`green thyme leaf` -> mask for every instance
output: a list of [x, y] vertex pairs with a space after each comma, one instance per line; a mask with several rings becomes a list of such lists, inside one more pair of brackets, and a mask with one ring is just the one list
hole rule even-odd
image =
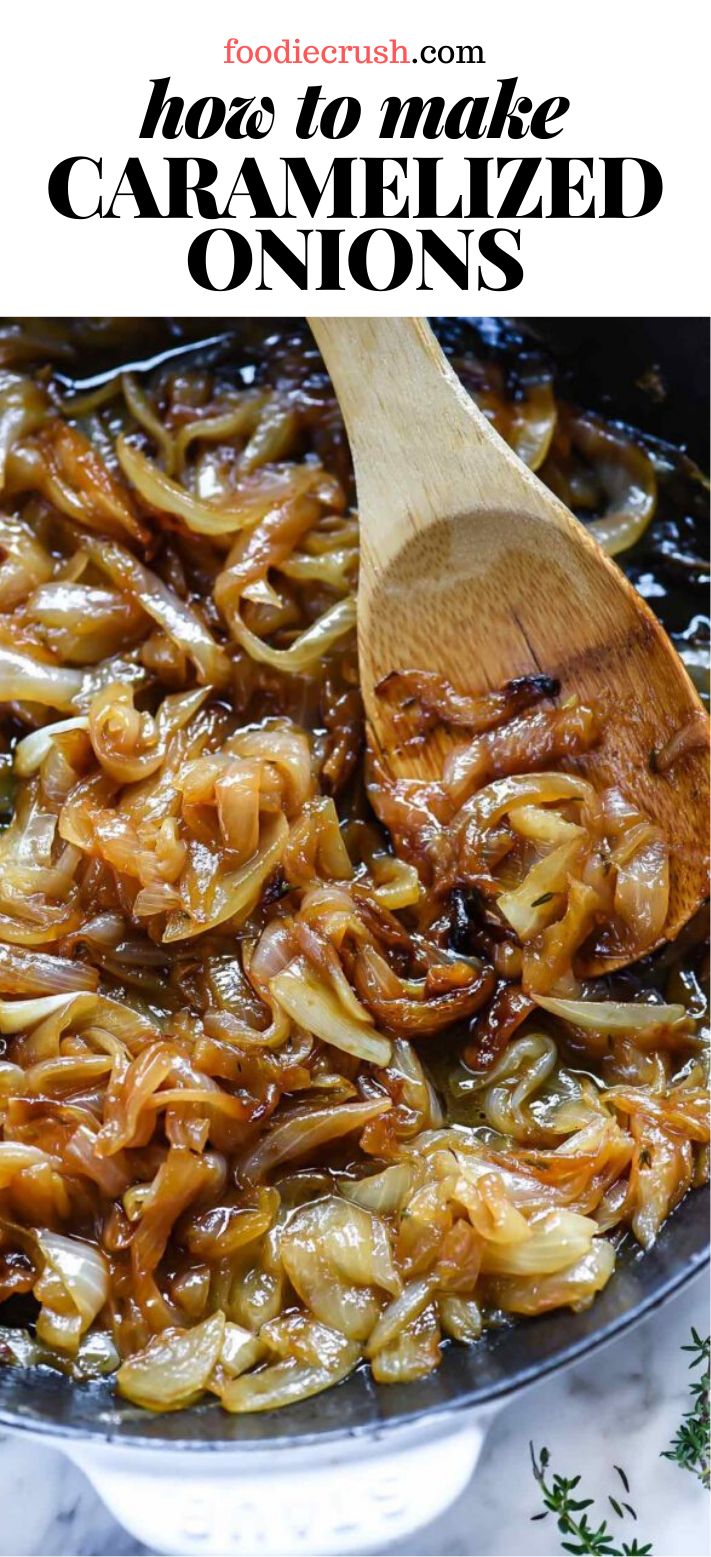
[[[634, 1539], [631, 1545], [616, 1546], [614, 1533], [604, 1519], [598, 1524], [592, 1523], [587, 1511], [594, 1508], [594, 1499], [585, 1497], [579, 1499], [573, 1496], [580, 1483], [580, 1474], [568, 1479], [554, 1472], [548, 1480], [546, 1473], [550, 1464], [549, 1449], [541, 1449], [537, 1456], [533, 1444], [529, 1444], [533, 1474], [539, 1487], [545, 1510], [531, 1517], [535, 1519], [546, 1517], [548, 1511], [554, 1512], [561, 1539], [561, 1549], [578, 1557], [648, 1557], [652, 1550], [651, 1543], [640, 1547]], [[623, 1519], [625, 1509], [636, 1519], [636, 1515], [629, 1504], [622, 1504], [609, 1493], [609, 1502], [618, 1518]], [[624, 1471], [616, 1465], [615, 1469], [626, 1491], [629, 1491], [629, 1481]]]

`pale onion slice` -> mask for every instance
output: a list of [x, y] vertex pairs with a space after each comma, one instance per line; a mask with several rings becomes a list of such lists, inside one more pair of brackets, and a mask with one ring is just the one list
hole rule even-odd
[[80, 1240], [48, 1231], [37, 1233], [37, 1241], [45, 1262], [44, 1269], [33, 1289], [35, 1298], [43, 1304], [36, 1325], [37, 1336], [46, 1344], [74, 1354], [82, 1337], [108, 1300], [109, 1292], [109, 1272], [105, 1258], [97, 1248]]
[[341, 546], [332, 551], [316, 555], [295, 551], [282, 561], [275, 563], [275, 571], [301, 582], [321, 582], [340, 594], [352, 591], [358, 563], [358, 547]]
[[123, 435], [116, 441], [116, 451], [123, 473], [150, 506], [179, 518], [193, 533], [214, 537], [227, 536], [256, 522], [274, 507], [316, 485], [324, 475], [317, 465], [277, 467], [262, 473], [246, 474], [234, 491], [227, 493], [225, 501], [219, 503], [195, 494], [170, 477]]
[[249, 583], [242, 589], [240, 598], [259, 605], [266, 605], [281, 611], [284, 605], [283, 597], [279, 595], [273, 586], [266, 578], [262, 577]]
[[102, 1308], [108, 1297], [108, 1273], [106, 1260], [97, 1248], [76, 1238], [70, 1238], [53, 1232], [45, 1231], [37, 1234], [38, 1243], [45, 1258], [55, 1274], [61, 1279], [68, 1295], [72, 1300], [83, 1322], [83, 1328], [87, 1329]]
[[517, 889], [500, 894], [497, 905], [523, 944], [537, 935], [560, 911], [567, 886], [569, 872], [573, 870], [582, 845], [582, 834], [558, 845], [532, 867]]
[[82, 1338], [72, 1365], [72, 1376], [82, 1380], [105, 1376], [114, 1373], [120, 1365], [121, 1359], [113, 1339], [107, 1331], [96, 1330], [87, 1332]]
[[[6, 1189], [12, 1182], [16, 1175], [27, 1169], [43, 1165], [52, 1165], [52, 1159], [47, 1153], [39, 1148], [23, 1142], [3, 1141], [0, 1145], [0, 1190]], [[0, 1096], [3, 1089], [0, 1083]], [[19, 1072], [23, 1077], [25, 1072]]]
[[535, 773], [497, 779], [476, 794], [463, 805], [460, 815], [463, 821], [471, 822], [477, 832], [482, 833], [496, 825], [504, 816], [522, 803], [539, 806], [576, 800], [594, 802], [595, 793], [592, 785], [578, 776], [559, 772], [542, 771]]
[[0, 1061], [0, 1100], [16, 1093], [21, 1093], [24, 1085], [25, 1073], [22, 1067], [5, 1061]]
[[489, 1247], [501, 1247], [509, 1249], [522, 1245], [530, 1239], [530, 1225], [523, 1214], [514, 1203], [500, 1169], [493, 1168], [482, 1158], [476, 1166], [472, 1160], [460, 1163], [460, 1176], [451, 1180], [449, 1188], [451, 1197], [465, 1208], [473, 1228]]
[[132, 372], [127, 372], [121, 375], [121, 388], [128, 408], [135, 419], [153, 439], [160, 449], [167, 475], [172, 475], [175, 462], [175, 440], [159, 419], [144, 389]]
[[571, 1000], [534, 994], [533, 998], [540, 1007], [576, 1027], [597, 1032], [630, 1033], [641, 1030], [645, 1032], [657, 1027], [667, 1028], [681, 1023], [687, 1016], [685, 1008], [682, 1004], [638, 1004], [634, 1002]]
[[286, 720], [267, 723], [259, 729], [237, 731], [225, 744], [224, 750], [243, 757], [273, 764], [279, 772], [284, 788], [285, 808], [288, 814], [300, 812], [305, 802], [314, 792], [310, 741], [305, 732]]
[[75, 668], [33, 659], [30, 655], [0, 645], [0, 702], [26, 701], [61, 710], [71, 709], [80, 697], [85, 685], [85, 675]]
[[249, 472], [264, 466], [271, 465], [286, 457], [291, 450], [300, 427], [300, 418], [287, 393], [284, 397], [274, 393], [267, 399], [249, 442], [239, 457], [239, 470]]
[[552, 848], [574, 837], [582, 836], [583, 830], [577, 823], [566, 820], [555, 811], [542, 806], [523, 804], [512, 809], [509, 814], [509, 824], [519, 835], [535, 843], [548, 846]]
[[225, 1322], [224, 1337], [219, 1356], [219, 1362], [230, 1378], [236, 1378], [251, 1368], [263, 1358], [265, 1350], [264, 1343], [252, 1331], [232, 1322]]
[[558, 1062], [557, 1046], [549, 1036], [529, 1031], [525, 1036], [515, 1038], [507, 1045], [498, 1061], [483, 1078], [483, 1104], [487, 1120], [491, 1127], [506, 1136], [525, 1140], [531, 1128], [531, 1119], [526, 1107], [554, 1073]]
[[27, 778], [37, 772], [57, 736], [73, 730], [88, 730], [88, 716], [77, 716], [42, 727], [32, 732], [19, 741], [14, 751], [14, 769], [19, 778]]
[[193, 1403], [204, 1391], [219, 1360], [225, 1337], [225, 1320], [223, 1312], [219, 1311], [190, 1330], [170, 1328], [153, 1338], [144, 1349], [125, 1361], [116, 1374], [118, 1393], [135, 1404], [155, 1412], [179, 1410]]
[[4, 486], [7, 456], [15, 444], [42, 425], [49, 414], [49, 403], [46, 393], [29, 377], [4, 370], [0, 373], [0, 487]]
[[251, 658], [288, 674], [301, 675], [314, 668], [330, 650], [338, 640], [353, 630], [356, 623], [356, 601], [352, 594], [332, 606], [325, 612], [286, 649], [275, 649], [248, 629], [240, 617], [236, 617], [233, 623], [234, 636]]
[[342, 835], [337, 811], [333, 799], [329, 796], [319, 796], [305, 804], [302, 816], [303, 824], [314, 837], [316, 866], [320, 874], [328, 879], [339, 881], [350, 880], [353, 875], [353, 867]]
[[[656, 829], [643, 823], [631, 833], [639, 835], [640, 843], [631, 855], [618, 861], [618, 853], [627, 854], [624, 838], [612, 857], [616, 868], [614, 909], [634, 933], [638, 956], [645, 948], [653, 946], [662, 935], [668, 912], [670, 879], [669, 872], [669, 850], [664, 838]], [[632, 836], [629, 841], [630, 848], [635, 840]]]
[[408, 1383], [425, 1376], [438, 1367], [441, 1356], [441, 1338], [435, 1305], [429, 1303], [408, 1325], [403, 1328], [390, 1344], [377, 1352], [371, 1361], [372, 1374], [376, 1382], [388, 1384]]
[[360, 1130], [373, 1119], [385, 1112], [392, 1106], [391, 1098], [379, 1098], [370, 1100], [337, 1104], [332, 1103], [319, 1107], [310, 1106], [295, 1110], [285, 1118], [278, 1119], [264, 1134], [240, 1164], [240, 1170], [244, 1177], [258, 1181], [279, 1164], [307, 1155], [324, 1144]]
[[364, 1010], [364, 1020], [356, 1021], [352, 1015], [346, 1013], [334, 990], [321, 981], [303, 958], [297, 958], [270, 981], [271, 992], [280, 1005], [297, 1024], [320, 1039], [375, 1066], [383, 1067], [389, 1064], [392, 1053], [392, 1043], [377, 1032]]
[[416, 905], [419, 901], [422, 889], [419, 876], [415, 866], [396, 857], [384, 853], [373, 856], [370, 862], [370, 872], [375, 883], [373, 894], [375, 899], [381, 906], [393, 911]]
[[480, 1337], [483, 1329], [483, 1316], [478, 1303], [472, 1298], [466, 1298], [454, 1293], [443, 1293], [438, 1296], [437, 1304], [440, 1322], [443, 1330], [450, 1338], [469, 1345]]
[[89, 735], [94, 753], [104, 770], [120, 784], [134, 783], [151, 776], [163, 764], [170, 738], [189, 723], [202, 706], [209, 693], [205, 687], [164, 697], [154, 719], [146, 714], [138, 715], [133, 706], [135, 687], [119, 681], [107, 687], [92, 700], [88, 718]]
[[69, 956], [59, 956], [38, 952], [29, 952], [21, 948], [7, 944], [0, 939], [0, 992], [14, 997], [37, 997], [49, 994], [60, 994], [69, 995], [80, 992], [95, 992], [99, 982], [99, 971], [87, 963], [72, 960]]
[[397, 1037], [393, 1044], [393, 1055], [389, 1070], [401, 1088], [400, 1097], [417, 1122], [417, 1130], [424, 1130], [441, 1126], [444, 1116], [436, 1089], [424, 1070], [416, 1051], [408, 1040]]
[[272, 1410], [315, 1395], [337, 1383], [348, 1375], [360, 1360], [359, 1346], [324, 1325], [312, 1324], [314, 1350], [318, 1355], [320, 1362], [301, 1361], [298, 1356], [291, 1356], [233, 1380], [218, 1390], [223, 1408], [232, 1413]]
[[21, 999], [9, 1001], [0, 1000], [0, 1033], [9, 1034], [19, 1033], [45, 1020], [56, 1012], [63, 1011], [74, 1016], [84, 1015], [97, 1005], [97, 996], [91, 992], [78, 992], [44, 996], [32, 999]]
[[148, 623], [140, 607], [115, 590], [68, 579], [56, 579], [44, 583], [34, 590], [25, 608], [27, 620], [37, 625], [45, 640], [50, 643], [60, 660], [81, 666], [99, 665], [121, 652], [127, 652], [146, 634]]
[[252, 389], [240, 394], [226, 409], [210, 416], [199, 418], [180, 428], [174, 436], [175, 459], [178, 469], [182, 468], [190, 444], [195, 441], [210, 442], [230, 441], [253, 433], [259, 421], [259, 415], [269, 398], [269, 392], [263, 389]]
[[341, 1179], [338, 1185], [340, 1193], [348, 1200], [366, 1209], [382, 1215], [391, 1215], [400, 1209], [412, 1187], [414, 1175], [414, 1167], [406, 1162], [392, 1164], [379, 1173], [355, 1180]]
[[295, 1291], [318, 1320], [355, 1341], [364, 1341], [371, 1332], [380, 1312], [383, 1291], [394, 1297], [400, 1294], [401, 1282], [394, 1265], [388, 1232], [384, 1223], [370, 1212], [335, 1196], [328, 1196], [321, 1200], [298, 1208], [290, 1217], [281, 1234], [279, 1246], [280, 1259]]
[[593, 416], [581, 414], [572, 419], [570, 424], [574, 445], [593, 466], [596, 474], [607, 495], [609, 507], [604, 516], [591, 522], [587, 527], [609, 555], [615, 555], [635, 544], [641, 537], [654, 514], [657, 500], [657, 482], [653, 462], [645, 450], [609, 425], [600, 422]]
[[513, 1244], [497, 1243], [486, 1243], [483, 1248], [481, 1270], [486, 1274], [534, 1276], [549, 1274], [565, 1269], [588, 1253], [598, 1229], [595, 1220], [564, 1209], [556, 1209], [539, 1214], [529, 1222], [529, 1237]]
[[[0, 549], [4, 555], [0, 568], [0, 611], [7, 612], [25, 602], [34, 591], [52, 577], [53, 565], [50, 554], [35, 536], [31, 526], [16, 518], [5, 514], [0, 514]], [[0, 465], [2, 461], [2, 431], [0, 414]]]
[[430, 1301], [436, 1285], [436, 1278], [431, 1275], [409, 1282], [398, 1296], [380, 1315], [370, 1334], [365, 1350], [366, 1357], [371, 1358], [393, 1342], [403, 1329], [416, 1319]]
[[56, 1358], [24, 1329], [11, 1327], [3, 1324], [2, 1331], [3, 1353], [3, 1364], [24, 1368], [34, 1367], [38, 1365], [56, 1365]]
[[534, 1278], [526, 1277], [495, 1278], [490, 1284], [490, 1298], [505, 1312], [533, 1316], [561, 1306], [568, 1306], [577, 1312], [588, 1308], [596, 1295], [609, 1281], [615, 1267], [615, 1252], [611, 1243], [603, 1237], [595, 1237], [587, 1253], [563, 1270]]
[[147, 503], [161, 511], [179, 518], [195, 533], [211, 536], [233, 533], [246, 522], [244, 515], [196, 496], [163, 471], [140, 449], [122, 436], [117, 439], [116, 450], [123, 473]]

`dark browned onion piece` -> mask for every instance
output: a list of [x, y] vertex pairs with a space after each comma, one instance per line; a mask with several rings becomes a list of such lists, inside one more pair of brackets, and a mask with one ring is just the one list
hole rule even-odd
[[505, 1048], [513, 1034], [534, 1008], [534, 1001], [517, 985], [500, 980], [496, 988], [492, 1001], [484, 1014], [477, 1019], [470, 1041], [461, 1054], [465, 1064], [476, 1070], [483, 1070], [491, 1067]]
[[499, 691], [473, 695], [459, 691], [444, 677], [435, 672], [412, 670], [392, 671], [376, 688], [378, 695], [399, 704], [403, 711], [412, 709], [417, 727], [422, 731], [438, 722], [466, 728], [475, 734], [489, 731], [544, 698], [555, 698], [560, 690], [560, 683], [554, 678], [543, 674], [522, 676], [509, 682]]
[[371, 947], [365, 947], [355, 958], [353, 972], [356, 989], [362, 1001], [382, 1025], [393, 1032], [406, 1037], [430, 1036], [472, 1015], [491, 996], [495, 981], [494, 970], [486, 965], [476, 971], [464, 964], [450, 964], [432, 968], [423, 983], [421, 998], [414, 997], [406, 982], [393, 973], [383, 957]]

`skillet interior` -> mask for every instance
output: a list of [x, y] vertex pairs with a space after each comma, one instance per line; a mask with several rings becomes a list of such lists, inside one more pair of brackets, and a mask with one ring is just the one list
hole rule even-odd
[[[377, 1387], [364, 1368], [327, 1393], [277, 1412], [230, 1418], [215, 1402], [156, 1418], [116, 1398], [109, 1382], [80, 1386], [47, 1369], [0, 1368], [0, 1424], [52, 1435], [157, 1447], [183, 1445], [208, 1451], [223, 1447], [257, 1448], [371, 1433], [379, 1428], [414, 1422], [418, 1418], [493, 1400], [561, 1366], [621, 1332], [636, 1319], [658, 1307], [706, 1264], [708, 1257], [709, 1193], [694, 1192], [664, 1226], [653, 1249], [645, 1254], [629, 1239], [620, 1253], [616, 1274], [588, 1311], [578, 1314], [563, 1310], [486, 1333], [473, 1348], [446, 1346], [440, 1368], [428, 1377], [406, 1386]], [[607, 410], [654, 435], [684, 446], [704, 466], [708, 459], [708, 378], [709, 326], [707, 320], [617, 320], [557, 319], [516, 321], [516, 326], [550, 347], [564, 370], [569, 394], [591, 407]], [[639, 387], [639, 377], [657, 364], [668, 392], [661, 402]]]

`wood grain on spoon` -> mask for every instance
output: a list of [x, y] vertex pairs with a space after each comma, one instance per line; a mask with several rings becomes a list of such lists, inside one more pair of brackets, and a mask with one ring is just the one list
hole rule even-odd
[[[560, 680], [562, 698], [574, 692], [601, 708], [606, 723], [600, 744], [576, 765], [599, 787], [615, 784], [662, 828], [670, 849], [670, 900], [664, 938], [673, 938], [708, 892], [708, 723], [696, 691], [660, 623], [617, 566], [602, 551], [583, 526], [504, 443], [462, 387], [426, 323], [417, 319], [311, 319], [310, 323], [340, 401], [353, 455], [361, 526], [361, 567], [358, 598], [360, 671], [370, 739], [396, 777], [439, 778], [445, 754], [462, 741], [462, 734], [439, 727], [422, 746], [402, 746], [389, 703], [375, 689], [392, 670], [419, 669], [439, 672], [461, 690], [473, 693], [497, 689], [513, 677], [542, 672]], [[680, 753], [665, 772], [652, 755], [675, 747]]]

